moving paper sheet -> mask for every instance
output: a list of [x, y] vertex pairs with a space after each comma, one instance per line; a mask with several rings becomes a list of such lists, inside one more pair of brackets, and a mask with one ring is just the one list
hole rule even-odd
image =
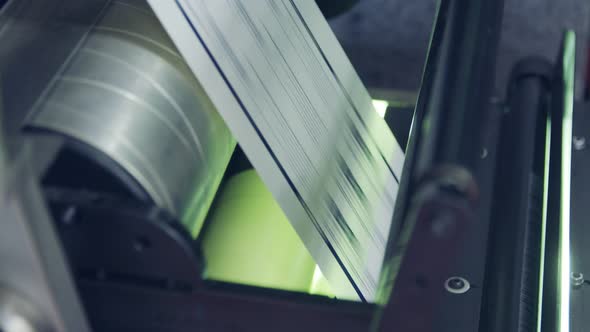
[[337, 297], [370, 301], [374, 299], [391, 222], [404, 156], [402, 150], [384, 121], [373, 110], [371, 99], [321, 13], [314, 0], [149, 0], [150, 4], [255, 168], [277, 200], [328, 280]]

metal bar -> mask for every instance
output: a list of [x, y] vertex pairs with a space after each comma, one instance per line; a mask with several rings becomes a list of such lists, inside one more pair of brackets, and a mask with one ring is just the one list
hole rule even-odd
[[557, 70], [553, 86], [554, 90], [552, 99], [550, 119], [551, 125], [547, 212], [546, 253], [544, 276], [542, 328], [543, 331], [552, 331], [569, 332], [570, 254], [569, 250], [570, 204], [572, 133], [572, 123], [574, 96], [575, 34], [570, 31], [565, 34], [557, 66]]
[[220, 283], [185, 293], [115, 283], [81, 280], [80, 285], [87, 310], [92, 313], [91, 319], [94, 327], [99, 331], [119, 332], [138, 331], [146, 332], [167, 331], [171, 332], [192, 331], [251, 331], [262, 332], [335, 331], [358, 332], [368, 331], [374, 306], [365, 303], [349, 302], [288, 292]]
[[[460, 235], [476, 215], [480, 220], [488, 217], [487, 203], [481, 200], [491, 188], [484, 185], [491, 176], [485, 169], [488, 161], [481, 158], [482, 150], [492, 128], [488, 124], [495, 108], [490, 103], [494, 81], [495, 63], [503, 10], [503, 1], [443, 0], [439, 6], [413, 124], [396, 206], [393, 225], [403, 225], [398, 229], [392, 230], [380, 286], [379, 301], [385, 303], [391, 293], [390, 304], [381, 313], [381, 330], [402, 326], [404, 331], [429, 331], [428, 326], [413, 326], [395, 319], [388, 319], [388, 315], [393, 314], [401, 320], [404, 313], [409, 315], [412, 309], [425, 313], [434, 310], [441, 292], [439, 288], [430, 287], [429, 291], [411, 292], [403, 291], [408, 298], [402, 301], [395, 292], [405, 286], [397, 282], [392, 294], [393, 279], [414, 279], [412, 268], [405, 271], [406, 267], [437, 266], [436, 276], [428, 276], [432, 282], [439, 282], [453, 259], [452, 249], [446, 250], [444, 258], [437, 250], [443, 247], [454, 248]], [[417, 230], [433, 229], [418, 224], [434, 222], [426, 218], [418, 218], [428, 205], [429, 200], [424, 200], [424, 190], [432, 185], [440, 191], [441, 202], [450, 198], [453, 202], [445, 207], [450, 209], [454, 226], [444, 243], [419, 248], [411, 244], [424, 242], [429, 232], [413, 232]], [[423, 251], [420, 257], [424, 261], [410, 262], [411, 257], [418, 258], [410, 253], [410, 249]], [[422, 304], [418, 307], [402, 306], [404, 302]], [[424, 317], [432, 323], [435, 313], [431, 312]], [[405, 250], [408, 254], [401, 260]], [[449, 264], [439, 264], [444, 260]]]

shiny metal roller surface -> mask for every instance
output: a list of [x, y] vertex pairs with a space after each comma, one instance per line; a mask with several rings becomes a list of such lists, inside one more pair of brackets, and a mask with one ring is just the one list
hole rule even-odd
[[224, 122], [187, 66], [148, 5], [144, 1], [132, 0], [112, 1], [50, 84], [34, 108], [27, 122], [28, 126], [62, 134], [92, 146], [112, 159], [139, 183], [156, 203], [177, 215], [194, 234], [198, 232], [234, 149], [235, 142]]

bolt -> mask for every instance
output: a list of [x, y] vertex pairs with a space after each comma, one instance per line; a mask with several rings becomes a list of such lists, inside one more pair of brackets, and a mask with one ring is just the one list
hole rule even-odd
[[585, 281], [584, 279], [584, 275], [582, 273], [576, 272], [572, 272], [570, 277], [571, 281], [571, 284], [573, 288], [577, 289], [582, 287]]
[[452, 277], [448, 279], [447, 279], [445, 283], [445, 289], [449, 292], [455, 294], [463, 294], [467, 292], [471, 287], [469, 281], [464, 278], [460, 277]]
[[579, 151], [584, 150], [586, 146], [586, 142], [585, 137], [580, 137], [574, 136], [573, 139], [573, 146], [575, 150]]
[[449, 287], [453, 289], [461, 289], [465, 287], [465, 282], [461, 279], [459, 278], [455, 278], [449, 281]]

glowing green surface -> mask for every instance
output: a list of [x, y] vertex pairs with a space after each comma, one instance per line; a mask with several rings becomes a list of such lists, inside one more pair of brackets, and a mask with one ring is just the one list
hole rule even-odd
[[275, 200], [255, 171], [251, 170], [239, 174], [230, 179], [220, 194], [218, 207], [212, 212], [211, 225], [203, 232], [203, 248], [207, 264], [207, 278], [262, 287], [305, 292], [309, 291], [315, 267], [314, 261]]

